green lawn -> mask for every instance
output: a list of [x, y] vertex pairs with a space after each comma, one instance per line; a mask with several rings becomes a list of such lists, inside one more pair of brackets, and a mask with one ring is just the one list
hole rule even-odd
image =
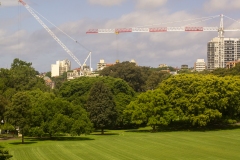
[[26, 139], [27, 144], [20, 144], [21, 140], [10, 140], [0, 141], [0, 145], [6, 149], [8, 149], [13, 156], [12, 160], [116, 160], [120, 159], [125, 160], [131, 159], [136, 160], [154, 160], [165, 159], [172, 160], [176, 159], [180, 160], [193, 159], [223, 160], [221, 159], [240, 160], [240, 129], [236, 129], [234, 130], [208, 131], [206, 132], [189, 132], [185, 131], [177, 132], [161, 132], [157, 133], [141, 132], [117, 131], [112, 131], [106, 132], [110, 135], [96, 135], [83, 136], [75, 138], [68, 137], [58, 140], [44, 140], [40, 141], [32, 139]]

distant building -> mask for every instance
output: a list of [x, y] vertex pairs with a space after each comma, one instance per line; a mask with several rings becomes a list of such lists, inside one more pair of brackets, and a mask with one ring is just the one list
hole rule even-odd
[[71, 68], [71, 63], [70, 61], [66, 59], [67, 60], [60, 61], [56, 61], [56, 64], [52, 64], [51, 67], [51, 77], [56, 77], [62, 75], [64, 74], [62, 73], [69, 71]]
[[51, 88], [52, 89], [54, 89], [55, 85], [55, 84], [49, 77], [45, 76], [43, 78], [45, 82], [45, 84]]
[[159, 68], [169, 67], [165, 64], [161, 64], [160, 63]]
[[181, 65], [181, 69], [183, 70], [184, 69], [188, 69], [188, 65], [184, 64], [185, 65]]
[[84, 76], [91, 77], [99, 76], [97, 74], [93, 74], [93, 73], [89, 66], [85, 65], [83, 65], [82, 68], [78, 68], [71, 70], [73, 71], [68, 71], [67, 74], [67, 79], [70, 80]]
[[82, 73], [80, 68], [76, 68], [76, 69], [71, 70], [73, 71], [68, 71], [67, 74], [67, 79], [69, 80], [77, 78], [83, 76], [83, 73]]
[[130, 63], [134, 63], [136, 65], [138, 64], [136, 62], [133, 58], [130, 62]]
[[105, 68], [106, 66], [106, 64], [103, 59], [100, 59], [100, 61], [97, 65], [97, 71], [99, 71]]
[[206, 68], [206, 62], [205, 64], [204, 59], [197, 59], [197, 60], [194, 64], [194, 70], [199, 72], [205, 70]]
[[[209, 43], [208, 41], [207, 56], [207, 69], [211, 71], [217, 68], [225, 68], [227, 63], [229, 62], [238, 60], [240, 57], [240, 39], [236, 38], [224, 38], [222, 39], [218, 37], [215, 38], [213, 38]], [[223, 41], [223, 42], [220, 41], [224, 40]]]
[[231, 68], [235, 67], [237, 63], [240, 63], [240, 60], [236, 60], [238, 61], [231, 61], [226, 63], [226, 68], [230, 69]]
[[[97, 63], [97, 71], [103, 70], [105, 67], [109, 67], [114, 65], [120, 63], [119, 59], [118, 61], [117, 59], [115, 63], [107, 63], [102, 59], [101, 58], [99, 63]], [[133, 58], [130, 62], [130, 63], [134, 63], [136, 65], [138, 64], [136, 62]]]

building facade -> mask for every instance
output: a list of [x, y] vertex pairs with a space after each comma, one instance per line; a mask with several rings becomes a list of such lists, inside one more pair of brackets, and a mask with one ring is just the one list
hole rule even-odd
[[159, 64], [159, 68], [169, 67], [166, 65], [166, 64]]
[[99, 71], [105, 68], [106, 66], [106, 64], [103, 59], [100, 59], [100, 61], [97, 65], [97, 71]]
[[229, 62], [238, 60], [240, 57], [240, 39], [236, 38], [223, 38], [215, 37], [217, 38], [213, 38], [209, 43], [208, 41], [207, 56], [207, 69], [211, 71], [217, 68], [225, 68], [227, 63]]
[[51, 77], [56, 77], [62, 75], [63, 75], [63, 73], [68, 71], [71, 70], [71, 63], [70, 61], [66, 59], [67, 60], [60, 61], [56, 61], [56, 64], [52, 64], [51, 67]]
[[236, 60], [238, 61], [231, 61], [226, 63], [226, 68], [229, 69], [235, 67], [237, 63], [240, 63], [240, 60]]
[[182, 65], [181, 66], [181, 70], [188, 69], [188, 65], [184, 64]]
[[204, 59], [197, 59], [197, 60], [194, 64], [194, 70], [199, 72], [205, 70], [206, 68], [206, 62], [205, 64]]

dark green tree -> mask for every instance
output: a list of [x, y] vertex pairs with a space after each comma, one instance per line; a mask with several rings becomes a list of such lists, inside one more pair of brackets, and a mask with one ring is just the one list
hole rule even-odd
[[30, 99], [27, 93], [25, 92], [19, 92], [15, 94], [12, 99], [12, 105], [7, 107], [7, 110], [5, 114], [7, 121], [15, 126], [18, 126], [22, 134], [22, 143], [24, 143], [24, 137], [25, 133], [29, 128], [30, 119], [31, 113], [31, 104]]
[[101, 81], [109, 88], [113, 97], [114, 101], [116, 104], [117, 116], [117, 120], [115, 126], [115, 127], [122, 128], [127, 125], [124, 121], [123, 116], [123, 111], [126, 107], [135, 97], [135, 93], [133, 89], [128, 85], [128, 83], [123, 80], [119, 78], [107, 77], [80, 77], [82, 78], [75, 79], [64, 83], [60, 89], [59, 92], [60, 97], [61, 97], [71, 102], [75, 105], [79, 105], [84, 107], [86, 110], [85, 105], [91, 88], [96, 82]]
[[94, 84], [91, 89], [90, 92], [87, 102], [87, 104], [86, 108], [90, 115], [90, 118], [92, 122], [96, 128], [101, 129], [101, 133], [104, 134], [104, 129], [105, 129], [112, 126], [115, 122], [117, 118], [116, 105], [113, 99], [112, 93], [111, 92], [109, 88], [101, 81], [99, 81]]
[[137, 67], [135, 63], [126, 62], [122, 62], [109, 67], [104, 68], [100, 73], [100, 75], [105, 76], [110, 76], [116, 78], [120, 78], [126, 81], [135, 91], [140, 92], [144, 90], [144, 87], [147, 76], [145, 71], [144, 73], [143, 70], [147, 70], [145, 66], [142, 70], [142, 68], [138, 66]]
[[153, 71], [149, 77], [147, 79], [146, 83], [145, 90], [152, 90], [156, 89], [159, 84], [160, 83], [164, 80], [168, 78], [169, 76], [170, 78], [170, 74], [167, 72], [157, 71]]

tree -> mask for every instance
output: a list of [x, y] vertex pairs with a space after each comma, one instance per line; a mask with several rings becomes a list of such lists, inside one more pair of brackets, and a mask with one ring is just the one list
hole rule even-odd
[[37, 72], [31, 65], [33, 64], [17, 59], [14, 59], [10, 69], [0, 69], [0, 94], [4, 96], [6, 99], [11, 100], [12, 96], [18, 92], [19, 91], [25, 91], [39, 89], [43, 91], [47, 91], [50, 89], [45, 83], [43, 79], [36, 76]]
[[164, 80], [168, 78], [169, 76], [170, 78], [170, 74], [167, 72], [157, 71], [153, 71], [149, 77], [148, 78], [146, 82], [146, 87], [145, 85], [146, 90], [152, 90], [156, 89], [159, 84], [160, 83]]
[[15, 126], [17, 126], [19, 127], [22, 134], [22, 143], [24, 143], [24, 140], [25, 130], [26, 132], [28, 128], [29, 130], [29, 119], [31, 110], [31, 106], [30, 99], [26, 92], [19, 92], [15, 94], [12, 99], [12, 105], [7, 107], [6, 115], [8, 122], [9, 122]]
[[171, 105], [173, 106], [179, 117], [179, 121], [189, 124], [193, 126], [205, 126], [211, 123], [218, 123], [222, 121], [237, 120], [239, 116], [240, 112], [240, 82], [239, 77], [235, 77], [231, 76], [220, 77], [212, 75], [192, 74], [184, 74], [171, 77], [160, 84], [159, 87], [169, 98]]
[[73, 113], [71, 117], [73, 120], [72, 127], [71, 125], [71, 130], [70, 132], [72, 136], [76, 135], [80, 136], [82, 134], [89, 134], [91, 133], [93, 129], [93, 125], [90, 120], [89, 117], [88, 113], [82, 108], [80, 107], [82, 106], [74, 106], [73, 109]]
[[133, 89], [129, 86], [127, 82], [119, 78], [107, 77], [80, 77], [82, 78], [75, 79], [64, 83], [59, 90], [59, 95], [66, 100], [67, 100], [75, 105], [79, 105], [85, 108], [86, 109], [85, 103], [86, 105], [88, 97], [88, 96], [93, 85], [97, 82], [102, 81], [110, 90], [113, 97], [113, 99], [116, 105], [117, 116], [117, 120], [115, 126], [115, 127], [122, 128], [126, 125], [123, 118], [123, 111], [130, 102], [135, 98], [135, 94], [136, 94]]
[[7, 105], [9, 105], [9, 102], [4, 96], [0, 95], [0, 120], [3, 120], [4, 118], [5, 108], [6, 110]]
[[[92, 130], [92, 125], [87, 113], [81, 106], [73, 104], [61, 98], [57, 97], [51, 93], [44, 92], [37, 90], [27, 92], [30, 98], [32, 107], [30, 112], [29, 133], [32, 136], [36, 136], [40, 137], [44, 134], [49, 134], [51, 137], [57, 133], [70, 133], [73, 135], [89, 134]], [[79, 121], [82, 124], [78, 124]]]
[[91, 89], [90, 92], [87, 102], [87, 111], [89, 112], [90, 116], [90, 118], [95, 127], [101, 129], [101, 133], [104, 134], [104, 129], [108, 127], [112, 126], [117, 118], [116, 115], [117, 115], [116, 110], [116, 105], [113, 99], [112, 94], [109, 88], [101, 81], [99, 81], [94, 84]]
[[151, 91], [148, 91], [139, 95], [136, 100], [131, 102], [124, 111], [125, 117], [130, 117], [132, 123], [139, 124], [146, 124], [152, 127], [154, 132], [156, 130], [156, 126], [167, 126], [170, 122], [175, 120], [177, 117], [169, 102], [168, 97], [159, 89]]
[[100, 75], [105, 76], [110, 76], [116, 78], [120, 78], [126, 81], [135, 91], [139, 92], [144, 90], [144, 87], [147, 76], [145, 76], [145, 72], [141, 71], [144, 70], [146, 70], [145, 66], [143, 69], [135, 64], [135, 63], [126, 62], [122, 62], [109, 67], [104, 68], [100, 73]]

